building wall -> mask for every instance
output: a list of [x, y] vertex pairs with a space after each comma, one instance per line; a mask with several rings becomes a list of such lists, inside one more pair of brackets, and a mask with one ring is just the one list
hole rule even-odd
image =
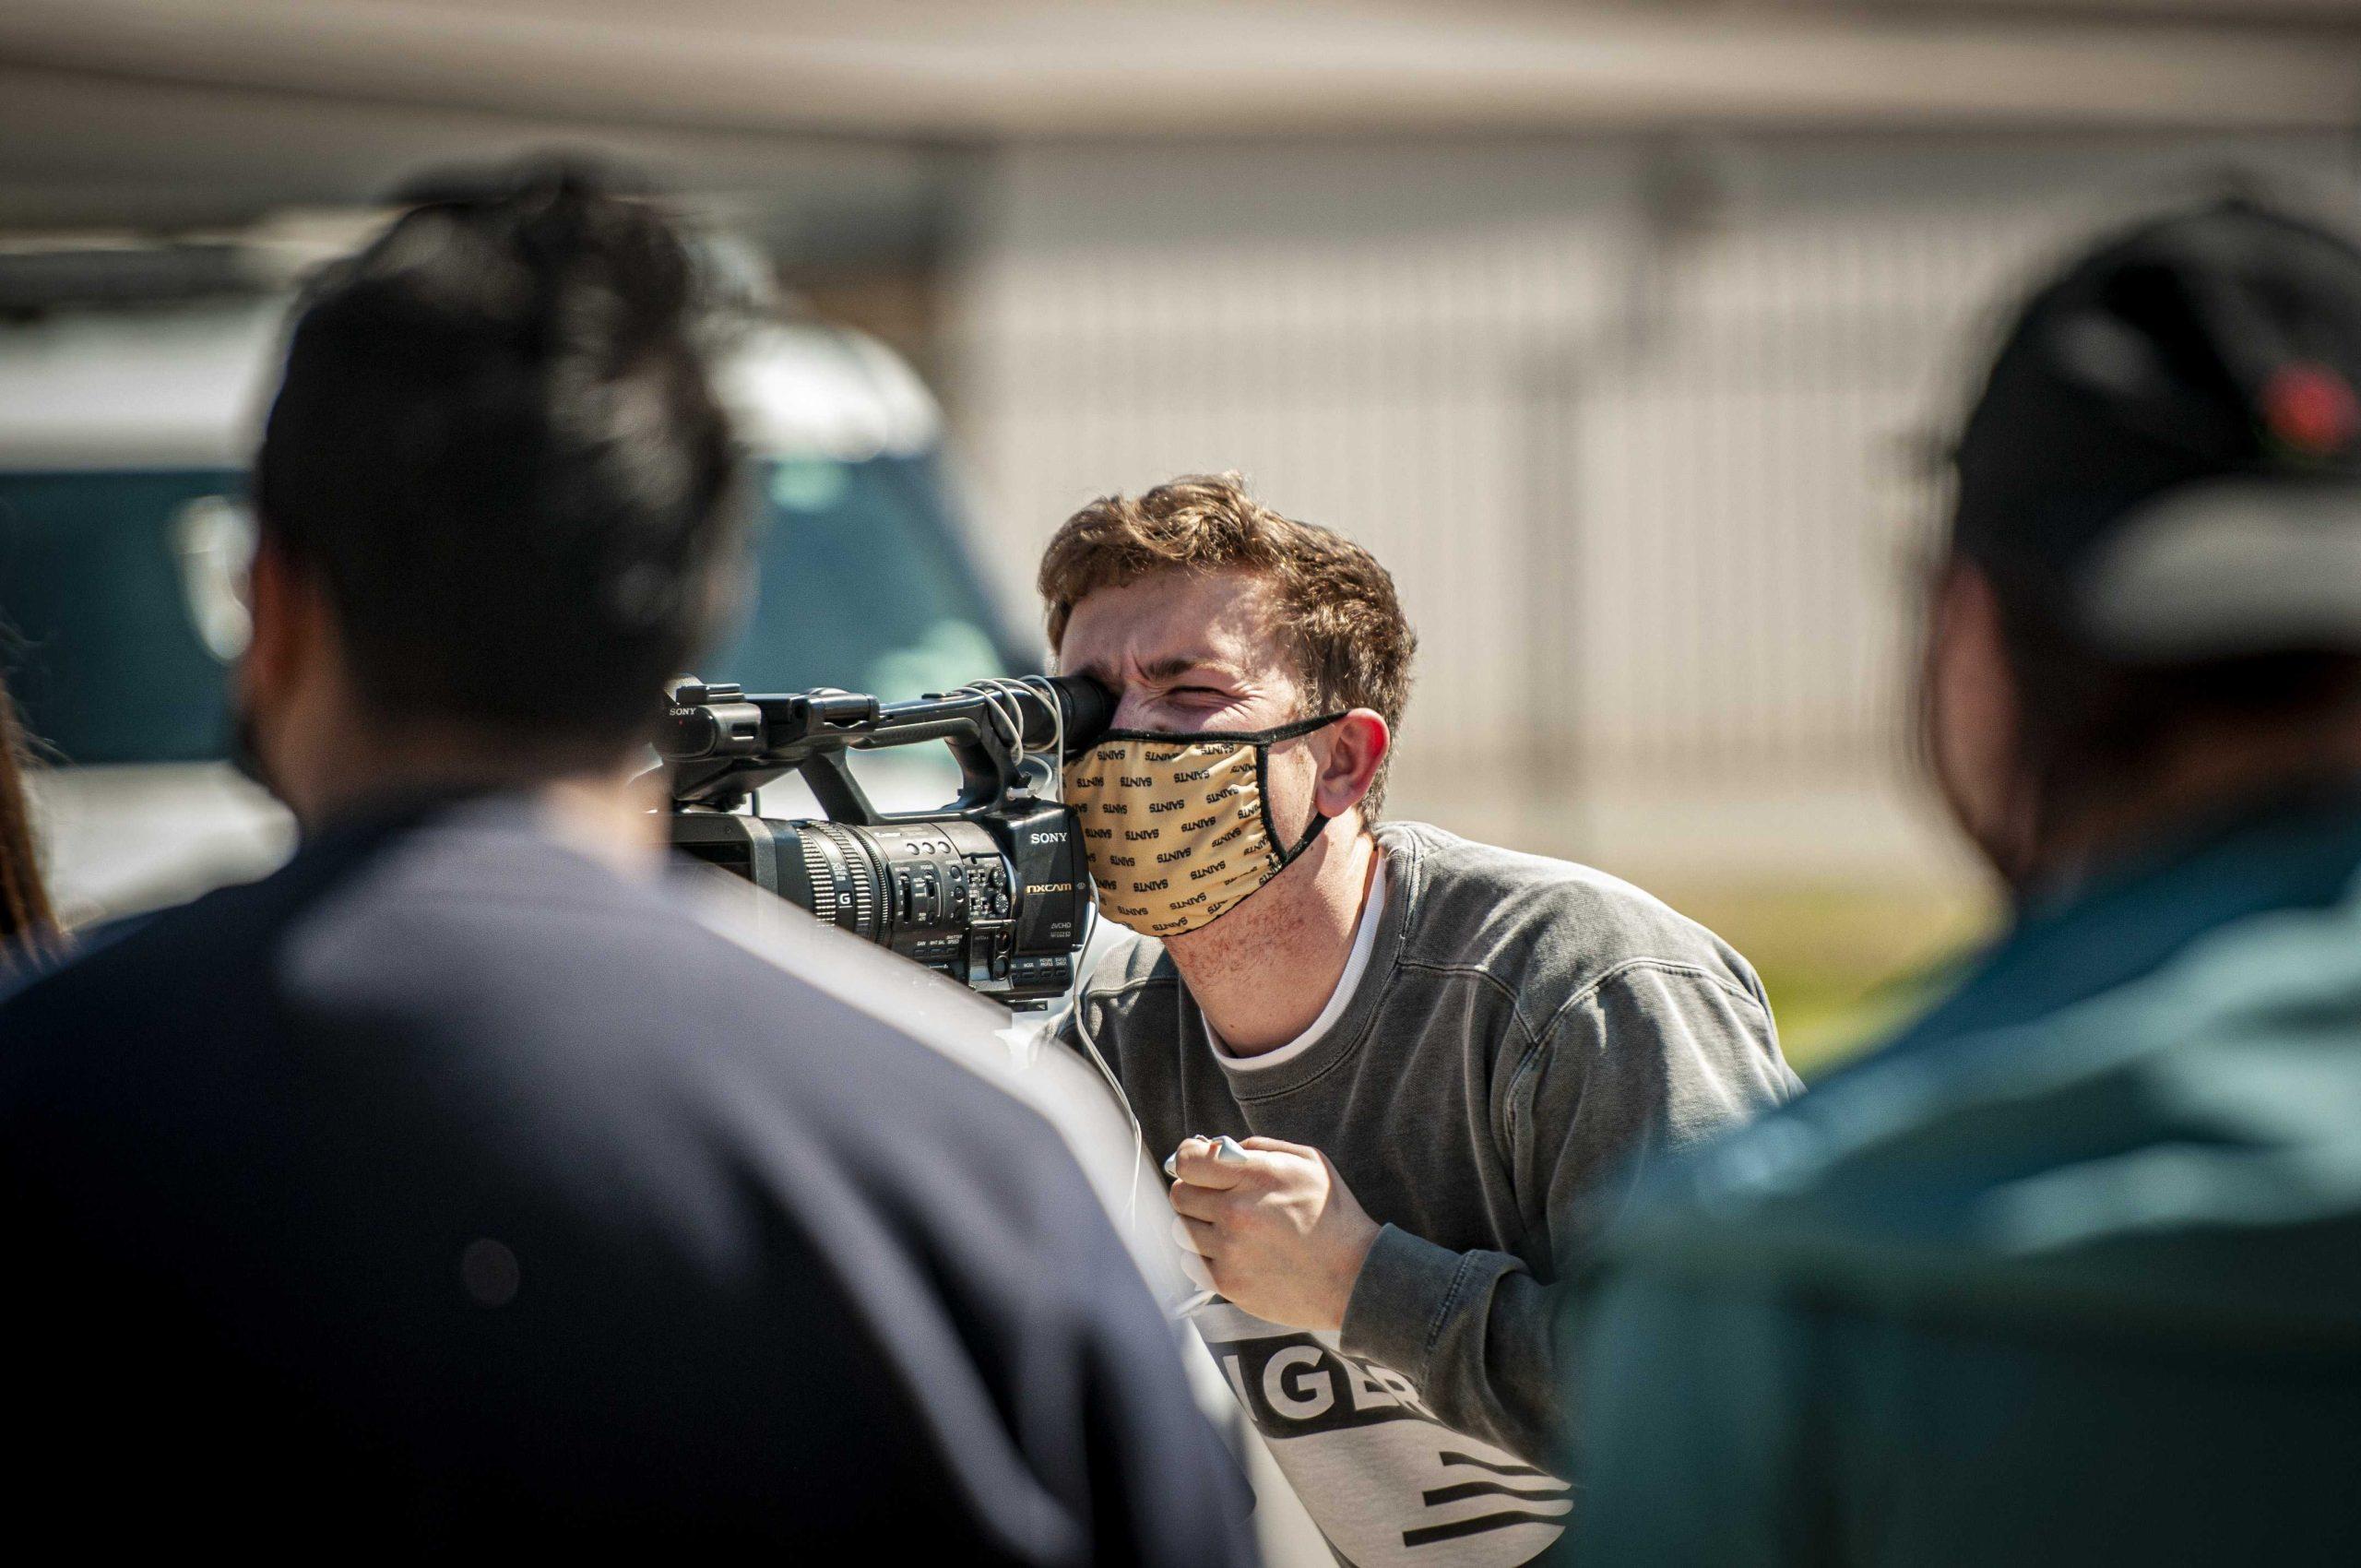
[[1054, 525], [1088, 496], [1194, 470], [1240, 469], [1268, 503], [1360, 538], [1393, 569], [1423, 641], [1418, 688], [1402, 738], [1393, 809], [1496, 839], [1652, 877], [1916, 881], [1953, 869], [1909, 765], [1903, 723], [1912, 609], [1938, 509], [1939, 434], [1961, 400], [1999, 300], [2073, 237], [2145, 207], [2216, 190], [2234, 168], [2297, 181], [2319, 200], [2350, 201], [2354, 151], [2330, 138], [2242, 141], [1984, 139], [1046, 144], [1009, 148], [989, 168], [952, 278], [946, 381], [959, 446], [1014, 594]]

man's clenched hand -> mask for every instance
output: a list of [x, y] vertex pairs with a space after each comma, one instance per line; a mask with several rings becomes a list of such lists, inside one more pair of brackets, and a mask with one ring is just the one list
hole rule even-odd
[[1215, 1143], [1194, 1136], [1180, 1145], [1172, 1168], [1178, 1176], [1169, 1193], [1181, 1243], [1204, 1258], [1215, 1288], [1238, 1307], [1275, 1324], [1314, 1330], [1339, 1329], [1357, 1277], [1380, 1229], [1359, 1206], [1325, 1155], [1312, 1147], [1259, 1136], [1243, 1140], [1244, 1156], [1221, 1156]]

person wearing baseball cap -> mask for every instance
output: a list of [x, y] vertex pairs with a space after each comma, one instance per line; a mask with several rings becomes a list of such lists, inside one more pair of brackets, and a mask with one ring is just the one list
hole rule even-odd
[[2008, 888], [2012, 918], [1942, 1001], [1879, 1051], [1651, 1183], [1605, 1245], [1575, 1329], [1584, 1493], [1572, 1557], [1588, 1563], [2343, 1562], [2361, 1540], [2361, 250], [2322, 227], [2241, 200], [2176, 213], [2107, 239], [2036, 292], [2006, 336], [1959, 442], [1953, 525], [1932, 591], [1920, 700], [1930, 766], [1958, 826]]

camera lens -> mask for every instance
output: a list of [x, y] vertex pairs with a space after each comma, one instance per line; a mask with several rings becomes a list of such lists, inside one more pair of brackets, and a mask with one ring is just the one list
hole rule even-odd
[[872, 943], [881, 940], [879, 927], [883, 869], [875, 851], [858, 829], [823, 821], [800, 824], [801, 856], [810, 899], [796, 898], [820, 919], [841, 927]]

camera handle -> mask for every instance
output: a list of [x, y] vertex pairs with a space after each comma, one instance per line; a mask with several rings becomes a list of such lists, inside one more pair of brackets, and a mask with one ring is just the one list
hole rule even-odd
[[987, 699], [974, 693], [955, 693], [887, 707], [868, 696], [832, 691], [747, 698], [737, 687], [684, 682], [674, 689], [666, 730], [657, 747], [672, 764], [669, 783], [672, 807], [733, 810], [753, 792], [789, 772], [801, 775], [829, 819], [856, 826], [938, 818], [942, 812], [884, 813], [878, 811], [850, 772], [847, 754], [935, 741], [945, 742], [962, 771], [959, 796], [947, 809], [967, 815], [982, 811], [1014, 792], [1023, 780], [1008, 740], [996, 726]]

